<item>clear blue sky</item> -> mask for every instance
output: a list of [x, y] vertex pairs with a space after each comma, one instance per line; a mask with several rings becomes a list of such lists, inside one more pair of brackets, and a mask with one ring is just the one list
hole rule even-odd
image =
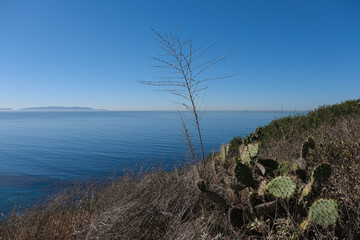
[[34, 0], [30, 1], [0, 0], [0, 107], [21, 108], [35, 106], [86, 106], [95, 108], [136, 110], [147, 109], [175, 109], [174, 105], [166, 99], [175, 99], [165, 93], [155, 92], [153, 88], [138, 84], [135, 80], [151, 80], [162, 73], [149, 66], [154, 63], [149, 56], [161, 53], [150, 27], [160, 31], [172, 31], [180, 26], [179, 34], [185, 38], [191, 37], [195, 46], [203, 46], [219, 40], [218, 45], [210, 52], [210, 56], [218, 56], [232, 49], [236, 50], [229, 58], [215, 67], [209, 74], [216, 75], [239, 73], [235, 78], [211, 82], [204, 98], [208, 109], [252, 109], [257, 110], [282, 108], [292, 110], [307, 110], [322, 105], [360, 97], [360, 1], [331, 1], [291, 1], [287, 0], [261, 1], [252, 0], [244, 1], [203, 1], [187, 0], [177, 1], [135, 0], [124, 1]]

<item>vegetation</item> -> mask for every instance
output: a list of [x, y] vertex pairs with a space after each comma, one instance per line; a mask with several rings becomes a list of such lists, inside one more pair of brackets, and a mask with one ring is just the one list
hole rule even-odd
[[[14, 213], [10, 218], [4, 219], [0, 225], [0, 239], [360, 239], [360, 99], [329, 106], [324, 106], [305, 115], [282, 118], [274, 121], [244, 138], [237, 138], [222, 147], [219, 153], [213, 153], [206, 158], [205, 162], [168, 172], [160, 171], [138, 175], [128, 175], [118, 178], [114, 178], [111, 184], [90, 184], [85, 188], [80, 186], [58, 195], [45, 204], [34, 208], [19, 216]], [[198, 168], [202, 168], [202, 176], [199, 176]]]

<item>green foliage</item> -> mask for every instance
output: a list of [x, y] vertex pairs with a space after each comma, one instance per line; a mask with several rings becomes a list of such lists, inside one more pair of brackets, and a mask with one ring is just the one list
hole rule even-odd
[[290, 173], [291, 167], [290, 169], [290, 164], [287, 162], [283, 162], [278, 166], [278, 170], [281, 176], [282, 175], [288, 175]]
[[243, 144], [247, 145], [251, 143], [258, 142], [263, 136], [263, 129], [260, 125], [254, 132], [250, 133], [247, 137], [242, 140]]
[[[298, 220], [308, 216], [301, 226], [302, 231], [311, 226], [310, 222], [326, 226], [335, 223], [339, 216], [336, 202], [332, 200], [319, 200], [311, 206], [315, 198], [321, 196], [322, 186], [317, 184], [326, 182], [329, 178], [331, 174], [331, 169], [330, 164], [326, 163], [321, 164], [315, 167], [311, 173], [308, 167], [308, 158], [310, 150], [315, 148], [315, 140], [309, 136], [301, 146], [301, 151], [297, 151], [297, 155], [296, 159], [290, 159], [280, 164], [275, 160], [258, 158], [259, 148], [262, 134], [265, 130], [260, 128], [244, 139], [242, 145], [240, 137], [234, 138], [230, 144], [222, 146], [222, 151], [223, 159], [229, 161], [225, 164], [220, 164], [218, 172], [226, 176], [221, 175], [218, 179], [225, 179], [225, 186], [221, 185], [213, 189], [225, 189], [219, 194], [206, 190], [204, 185], [201, 191], [206, 191], [208, 198], [225, 209], [231, 209], [228, 213], [229, 220], [233, 226], [240, 227], [250, 220], [260, 216], [270, 218], [276, 218], [276, 214], [293, 214], [292, 217]], [[233, 171], [234, 176], [225, 175], [230, 172], [230, 168], [233, 164], [230, 160], [230, 156], [235, 164]], [[242, 206], [241, 210], [233, 206]], [[275, 177], [278, 173], [282, 176]], [[223, 193], [228, 197], [222, 197]], [[228, 152], [233, 152], [233, 156]], [[201, 182], [199, 189], [202, 187]], [[277, 205], [280, 201], [281, 205]], [[222, 180], [220, 184], [224, 183]]]
[[338, 204], [333, 200], [320, 199], [313, 203], [309, 210], [309, 214], [308, 217], [309, 221], [312, 221], [319, 225], [326, 226], [328, 226], [336, 223], [336, 222], [339, 217]]
[[296, 184], [291, 178], [287, 177], [281, 176], [272, 180], [266, 187], [267, 191], [268, 191], [274, 196], [278, 198], [285, 199], [290, 198], [295, 192], [296, 186]]
[[287, 138], [291, 136], [297, 136], [301, 135], [307, 131], [318, 127], [322, 124], [326, 123], [330, 124], [334, 124], [342, 117], [352, 115], [360, 114], [360, 99], [355, 100], [350, 100], [342, 103], [329, 106], [325, 105], [320, 107], [314, 111], [310, 111], [305, 115], [297, 115], [286, 117], [272, 121], [272, 122], [263, 128], [261, 142], [266, 145], [271, 139]]
[[234, 171], [234, 175], [240, 183], [248, 187], [250, 187], [254, 186], [254, 181], [251, 170], [250, 169], [247, 165], [240, 163], [239, 163], [235, 165]]
[[202, 192], [204, 193], [207, 192], [206, 185], [204, 181], [202, 180], [198, 180], [196, 183], [197, 188]]
[[323, 183], [323, 182], [327, 181], [331, 174], [331, 167], [329, 163], [323, 163], [314, 168], [313, 173], [312, 171], [311, 182], [314, 183]]
[[239, 145], [240, 146], [242, 142], [242, 139], [239, 135], [238, 137], [234, 137], [229, 143], [228, 155], [230, 156], [234, 156], [238, 153], [239, 149]]

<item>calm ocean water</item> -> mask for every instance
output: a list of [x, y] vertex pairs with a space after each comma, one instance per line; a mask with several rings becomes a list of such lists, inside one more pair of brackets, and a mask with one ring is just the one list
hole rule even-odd
[[[108, 112], [37, 112], [16, 111], [12, 112], [0, 112], [0, 212], [7, 212], [17, 204], [17, 209], [26, 207], [43, 198], [49, 194], [64, 187], [70, 181], [107, 177], [112, 173], [122, 174], [126, 169], [138, 169], [146, 163], [146, 166], [156, 166], [161, 164], [169, 168], [185, 162], [187, 150], [182, 141], [181, 127], [178, 112], [126, 112], [122, 111]], [[287, 112], [210, 112], [205, 112], [202, 118], [202, 134], [206, 153], [219, 149], [220, 144], [230, 141], [233, 137], [246, 135], [260, 125], [264, 126], [272, 120], [293, 113]]]

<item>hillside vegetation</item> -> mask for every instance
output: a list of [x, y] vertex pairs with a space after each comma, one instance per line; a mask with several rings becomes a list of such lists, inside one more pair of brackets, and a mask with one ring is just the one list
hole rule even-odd
[[236, 137], [228, 144], [221, 147], [220, 151], [210, 154], [204, 162], [167, 172], [160, 170], [143, 174], [127, 174], [108, 183], [74, 187], [56, 196], [45, 204], [30, 209], [21, 216], [14, 214], [9, 218], [3, 220], [0, 226], [0, 239], [248, 239], [360, 239], [360, 99], [329, 106], [323, 106], [305, 115], [287, 117], [275, 120], [244, 138]]

